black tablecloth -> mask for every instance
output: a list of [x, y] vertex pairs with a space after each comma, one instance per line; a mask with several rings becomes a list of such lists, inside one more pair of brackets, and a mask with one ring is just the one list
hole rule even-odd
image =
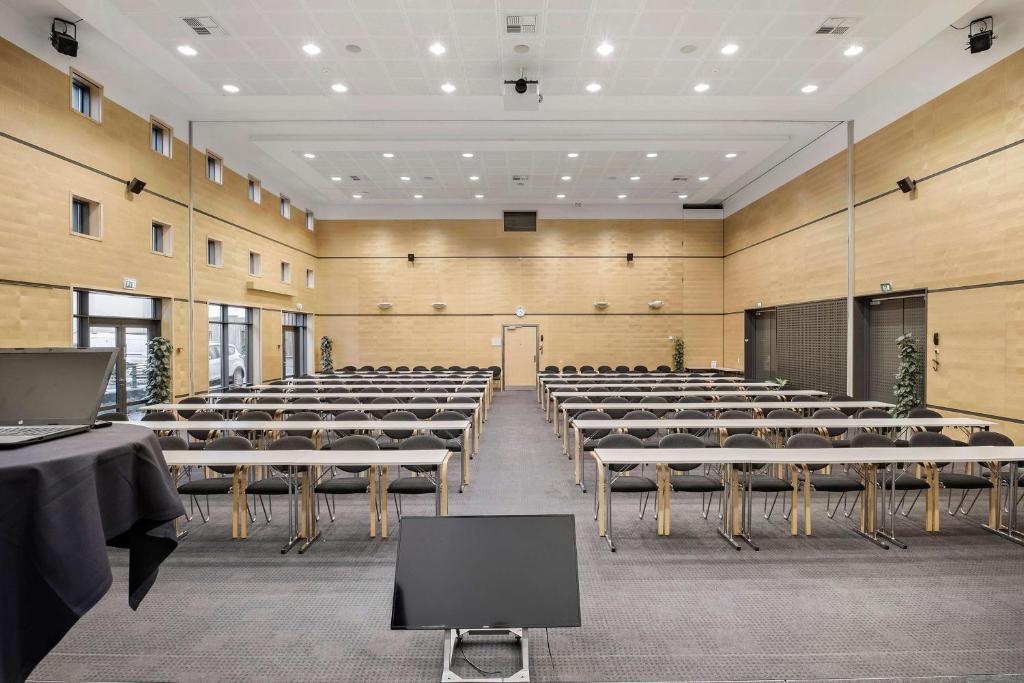
[[117, 423], [111, 427], [17, 449], [0, 450], [0, 681], [22, 681], [61, 639], [77, 620], [101, 599], [113, 582], [107, 545], [129, 549], [129, 605], [135, 610], [155, 581], [160, 563], [177, 547], [173, 520], [184, 513], [157, 441], [150, 429]]

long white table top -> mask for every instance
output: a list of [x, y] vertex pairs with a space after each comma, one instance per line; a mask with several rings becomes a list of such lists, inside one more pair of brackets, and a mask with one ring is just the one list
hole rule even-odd
[[656, 395], [661, 396], [726, 396], [749, 395], [753, 396], [764, 395], [787, 396], [826, 396], [827, 392], [816, 390], [786, 390], [765, 390], [691, 391], [593, 391], [589, 390], [577, 392], [565, 391], [556, 391], [551, 393], [556, 399], [574, 396], [629, 396], [633, 395], [646, 396]]
[[438, 430], [463, 430], [472, 424], [470, 417], [459, 420], [368, 420], [364, 421], [348, 420], [285, 421], [277, 420], [266, 421], [260, 420], [249, 421], [241, 420], [196, 420], [134, 421], [130, 423], [146, 427], [152, 430], [212, 430], [235, 431], [292, 431], [315, 430], [394, 430], [413, 430], [417, 429]]
[[333, 412], [350, 410], [361, 412], [387, 412], [397, 410], [459, 409], [476, 410], [480, 404], [473, 402], [459, 402], [411, 403], [405, 402], [382, 404], [342, 403], [293, 403], [271, 404], [249, 403], [216, 403], [208, 404], [182, 403], [173, 403], [155, 404], [137, 407], [143, 411], [247, 410], [290, 411]]
[[[374, 388], [384, 386], [394, 388], [451, 388], [478, 387], [482, 390], [486, 387], [487, 381], [474, 381], [459, 382], [441, 381], [437, 382], [395, 381], [379, 381], [363, 380], [359, 382], [308, 382], [289, 384], [260, 384], [250, 385], [250, 389], [264, 390], [273, 389], [307, 390], [328, 387], [342, 387], [349, 389]], [[215, 393], [230, 393], [229, 389]]]
[[548, 383], [547, 388], [551, 391], [558, 391], [563, 387], [572, 387], [581, 389], [626, 388], [643, 386], [654, 387], [655, 392], [662, 388], [669, 390], [675, 387], [699, 389], [704, 388], [729, 387], [742, 387], [768, 389], [773, 388], [779, 389], [777, 384], [768, 382], [727, 382], [714, 381], [710, 382], [666, 382], [645, 384], [641, 382], [624, 383], [620, 382], [596, 383]]
[[894, 404], [877, 401], [805, 401], [793, 400], [779, 404], [767, 403], [754, 403], [747, 401], [730, 401], [695, 403], [680, 402], [676, 403], [657, 403], [625, 402], [621, 403], [579, 402], [563, 401], [558, 407], [563, 411], [574, 410], [633, 409], [656, 410], [694, 410], [713, 411], [733, 409], [741, 410], [782, 408], [793, 409], [853, 408], [857, 409], [872, 408], [890, 409]]
[[818, 464], [931, 462], [1006, 462], [1024, 459], [1024, 447], [969, 446], [944, 448], [924, 447], [878, 448], [828, 448], [798, 449], [776, 448], [769, 449], [747, 448], [658, 448], [620, 449], [598, 448], [591, 452], [605, 464], [656, 464], [661, 463], [702, 464], [757, 463], [778, 464], [795, 463]]
[[180, 451], [164, 450], [164, 457], [167, 465], [240, 466], [299, 466], [306, 465], [319, 466], [352, 466], [373, 465], [406, 466], [415, 465], [440, 466], [449, 457], [450, 452], [443, 449], [400, 449], [396, 450], [215, 450]]
[[380, 397], [407, 398], [419, 397], [438, 398], [447, 398], [453, 396], [457, 396], [469, 398], [480, 398], [484, 395], [482, 391], [436, 392], [432, 391], [414, 392], [410, 391], [386, 392], [298, 392], [258, 394], [247, 392], [228, 392], [211, 395], [214, 399], [231, 396], [254, 398], [258, 396], [264, 398], [274, 398], [278, 397], [290, 399], [297, 398], [351, 398], [357, 395], [362, 398], [376, 398]]
[[688, 429], [734, 428], [771, 429], [824, 428], [830, 429], [837, 428], [889, 428], [902, 429], [915, 427], [928, 428], [962, 427], [981, 428], [994, 426], [994, 422], [968, 418], [900, 418], [836, 419], [814, 418], [786, 419], [664, 419], [574, 419], [571, 424], [581, 429], [626, 429], [630, 428], [649, 429], [667, 428]]

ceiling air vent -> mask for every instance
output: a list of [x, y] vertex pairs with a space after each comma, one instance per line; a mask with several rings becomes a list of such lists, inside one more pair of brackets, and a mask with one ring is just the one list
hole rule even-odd
[[673, 176], [671, 180], [674, 182], [685, 182], [689, 180], [688, 177], [684, 176]]
[[506, 15], [506, 34], [532, 34], [536, 33], [537, 23], [537, 15]]
[[198, 35], [205, 36], [217, 33], [226, 35], [226, 31], [217, 22], [212, 16], [195, 16], [193, 17], [181, 17], [184, 22]]
[[503, 211], [504, 223], [504, 232], [536, 232], [536, 222], [537, 212], [533, 211]]
[[351, 175], [349, 176], [350, 180], [357, 182], [361, 180], [360, 176], [356, 175]]
[[529, 179], [529, 175], [517, 174], [513, 174], [512, 179], [513, 183], [518, 186], [525, 186]]
[[826, 35], [841, 36], [847, 33], [855, 24], [859, 22], [859, 18], [855, 17], [829, 17], [814, 31], [818, 35]]

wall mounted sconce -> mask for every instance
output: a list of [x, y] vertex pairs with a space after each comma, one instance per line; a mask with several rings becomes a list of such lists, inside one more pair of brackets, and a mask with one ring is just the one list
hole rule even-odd
[[446, 308], [447, 304], [444, 302], [433, 302], [432, 307], [436, 310], [443, 310]]
[[664, 305], [665, 302], [661, 300], [654, 300], [648, 302], [649, 308], [656, 310], [661, 309]]
[[381, 302], [377, 304], [377, 308], [382, 311], [390, 310], [393, 306], [393, 304], [389, 302]]
[[596, 309], [600, 310], [604, 310], [608, 308], [609, 304], [607, 301], [597, 301], [593, 304]]

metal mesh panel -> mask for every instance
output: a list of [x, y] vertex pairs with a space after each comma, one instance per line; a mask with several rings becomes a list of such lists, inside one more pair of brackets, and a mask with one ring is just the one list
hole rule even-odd
[[789, 387], [797, 389], [818, 389], [833, 394], [846, 394], [846, 301], [842, 299], [777, 307], [775, 356], [778, 376], [789, 380]]
[[[869, 307], [868, 358], [868, 399], [891, 402], [896, 401], [893, 391], [899, 360], [895, 340], [904, 333], [911, 332], [918, 346], [918, 354], [923, 368], [926, 327], [926, 310], [924, 297], [879, 299], [871, 301]], [[920, 396], [924, 396], [924, 372], [919, 387]]]

